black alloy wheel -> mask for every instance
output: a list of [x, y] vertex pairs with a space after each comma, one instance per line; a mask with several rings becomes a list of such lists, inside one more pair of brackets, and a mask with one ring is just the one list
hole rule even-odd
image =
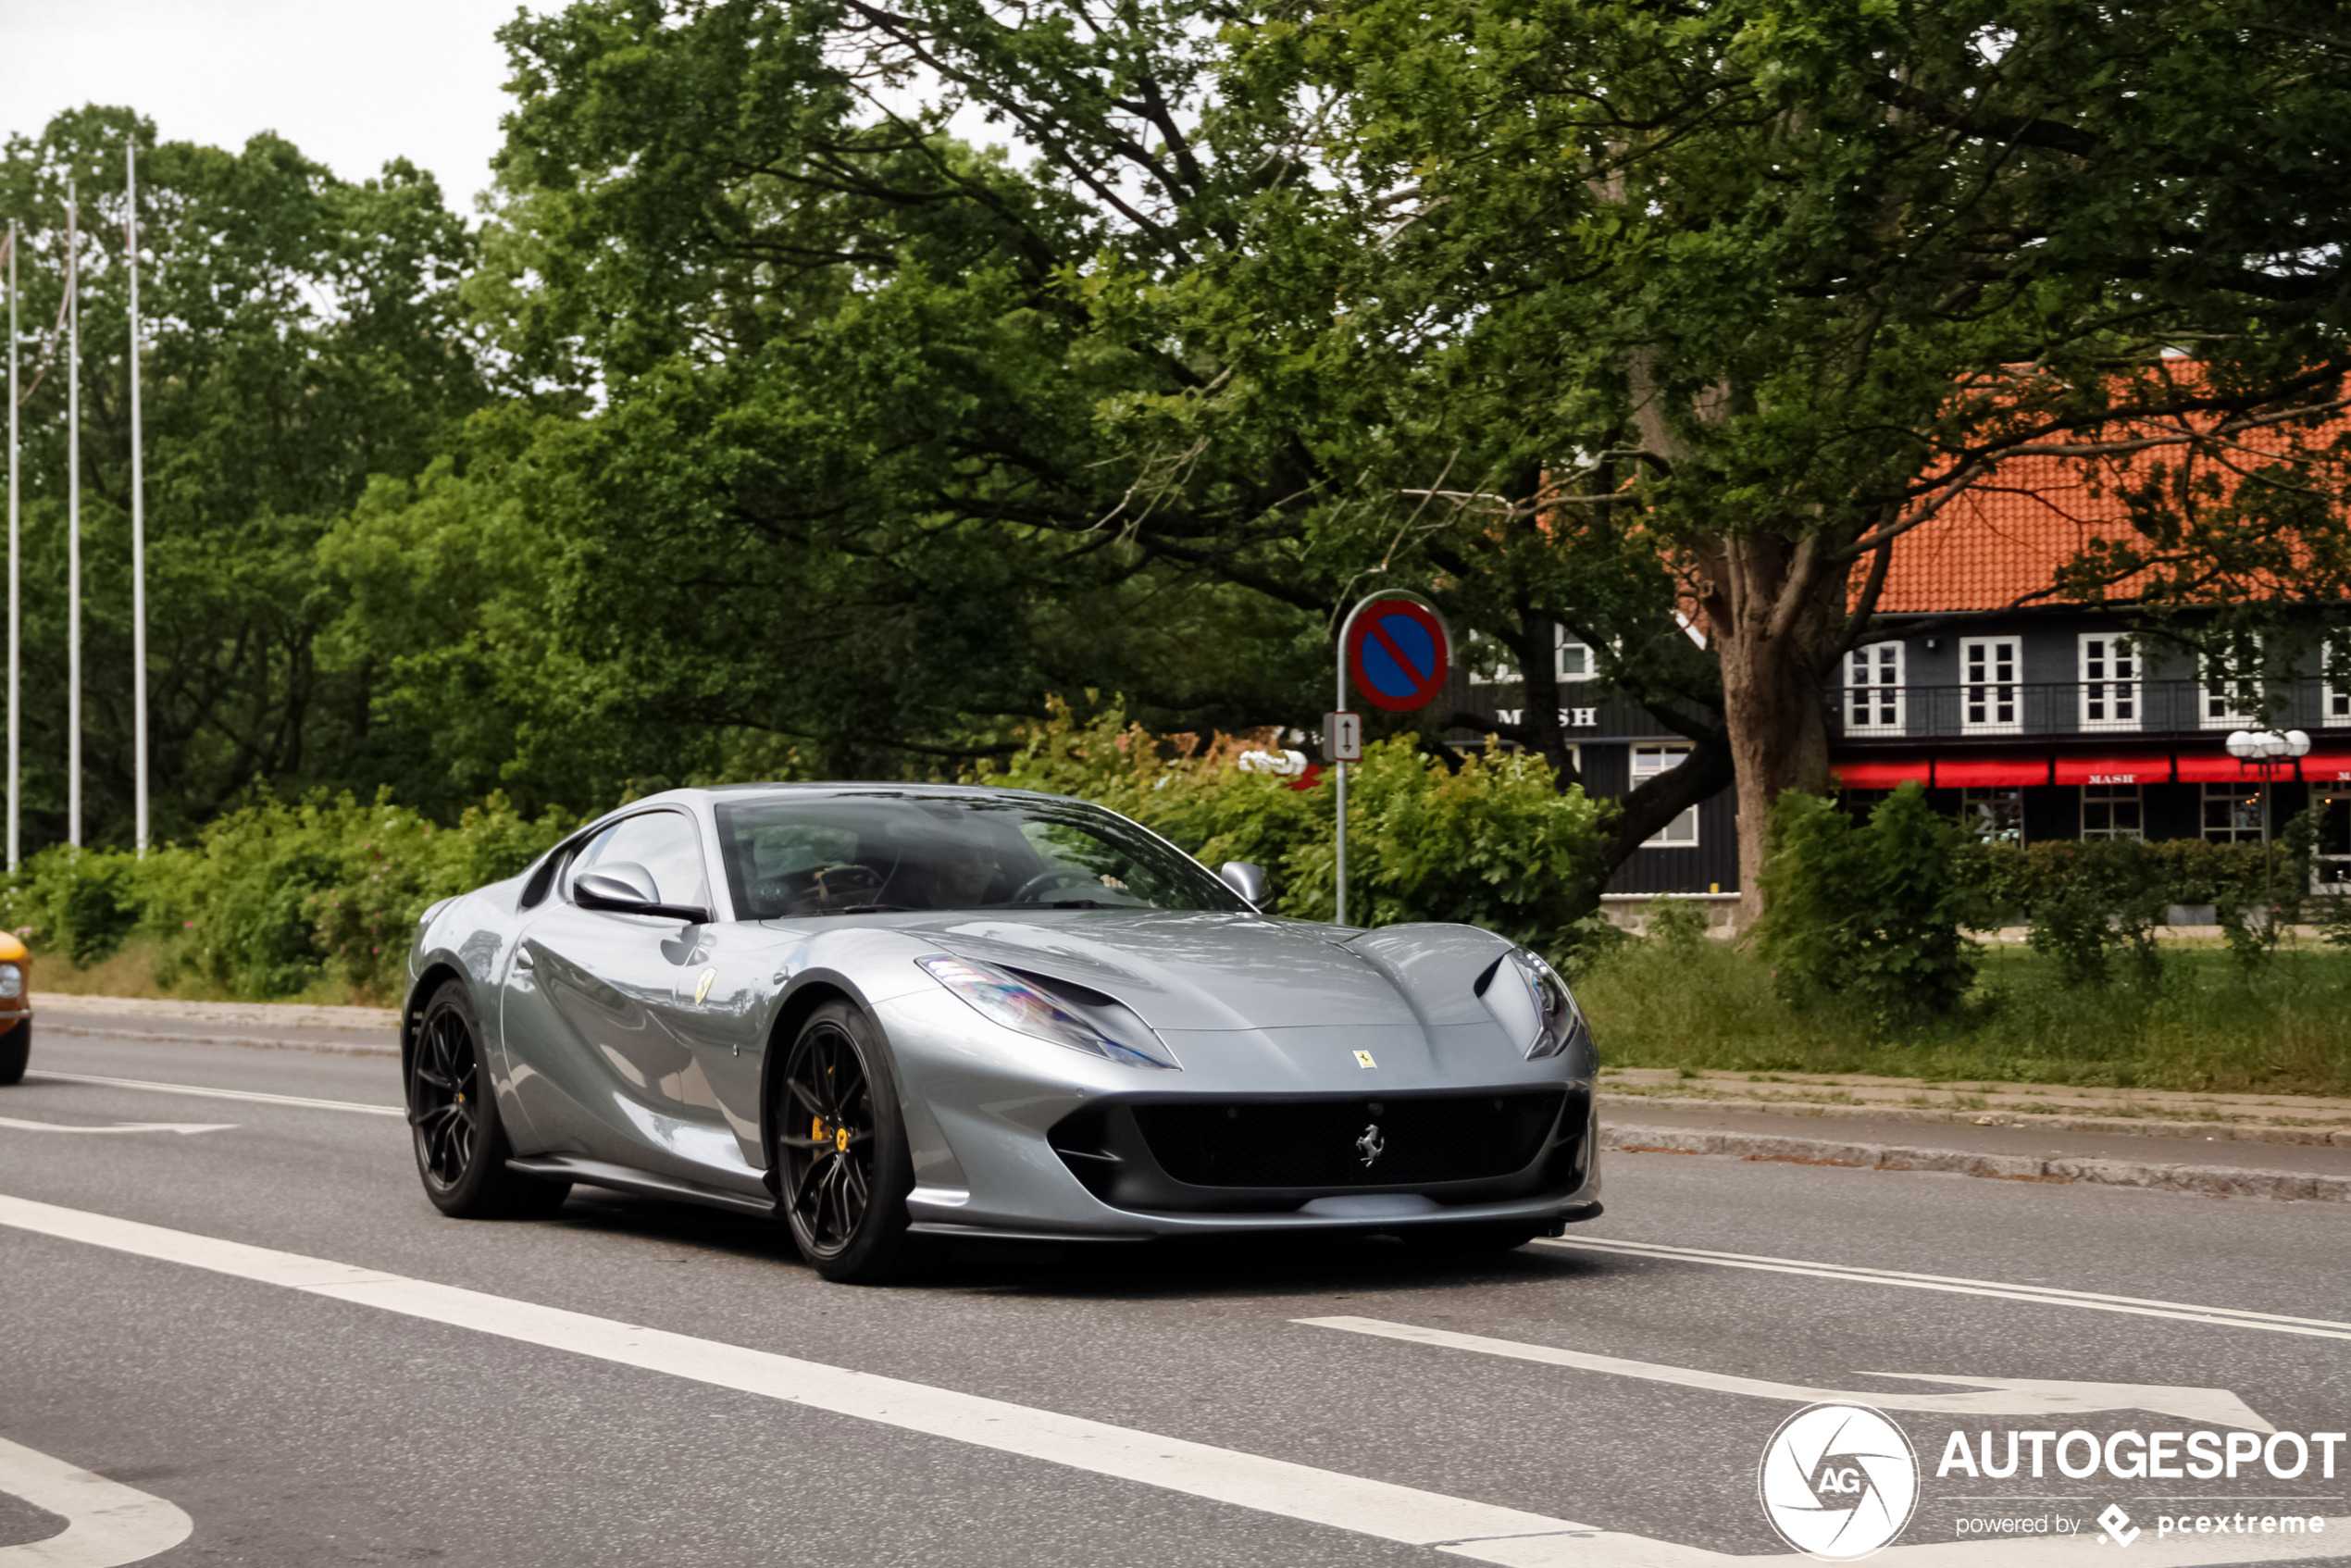
[[826, 1279], [876, 1284], [905, 1276], [918, 1260], [918, 1239], [910, 1235], [905, 1200], [912, 1188], [912, 1167], [893, 1080], [875, 1027], [859, 1009], [838, 1001], [820, 1007], [808, 1018], [792, 1042], [777, 1082], [774, 1118], [782, 1213], [801, 1251]]
[[419, 1174], [429, 1199], [447, 1215], [468, 1218], [516, 1216], [550, 1213], [566, 1197], [570, 1184], [524, 1176], [506, 1168], [511, 1150], [496, 1112], [479, 1047], [480, 1030], [464, 983], [453, 979], [440, 988], [429, 1002], [407, 1064], [407, 1113]]

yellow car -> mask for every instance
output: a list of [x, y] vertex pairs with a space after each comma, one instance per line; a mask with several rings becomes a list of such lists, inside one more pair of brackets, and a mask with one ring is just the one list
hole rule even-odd
[[29, 991], [29, 952], [23, 943], [12, 935], [0, 934], [0, 1086], [19, 1083], [27, 1068], [31, 1033], [31, 1011]]

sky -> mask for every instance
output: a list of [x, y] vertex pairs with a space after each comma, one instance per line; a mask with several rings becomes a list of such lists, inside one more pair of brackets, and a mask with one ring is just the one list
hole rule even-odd
[[400, 155], [437, 175], [451, 206], [466, 212], [491, 180], [488, 162], [501, 145], [505, 56], [493, 32], [517, 11], [516, 0], [0, 0], [0, 132], [36, 134], [57, 111], [87, 103], [128, 105], [155, 122], [159, 138], [239, 148], [255, 132], [273, 131], [346, 180], [363, 180]]

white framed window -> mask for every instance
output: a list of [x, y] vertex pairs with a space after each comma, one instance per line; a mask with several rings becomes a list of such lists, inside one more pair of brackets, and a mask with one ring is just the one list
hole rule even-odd
[[2127, 638], [2103, 632], [2083, 634], [2079, 640], [2080, 728], [2085, 731], [2137, 731], [2141, 727], [2141, 663], [2138, 650]]
[[2329, 727], [2351, 726], [2351, 649], [2342, 649], [2346, 675], [2340, 678], [2336, 676], [2338, 645], [2330, 641], [2321, 647], [2321, 725]]
[[2081, 828], [2084, 840], [2108, 839], [2144, 840], [2145, 836], [2143, 798], [2140, 786], [2133, 784], [2094, 784], [2082, 787]]
[[1972, 734], [2020, 734], [2022, 728], [2020, 639], [2013, 637], [1961, 639], [1961, 731]]
[[1571, 637], [1564, 627], [1555, 627], [1555, 679], [1561, 682], [1584, 681], [1595, 678], [1596, 671], [1593, 651], [1589, 646]]
[[2259, 650], [2258, 642], [2245, 643], [2237, 663], [2252, 666], [2252, 673], [2232, 674], [2226, 666], [2208, 658], [2202, 661], [2198, 708], [2200, 727], [2208, 729], [2237, 729], [2258, 724], [2263, 704], [2263, 681], [2258, 670]]
[[1996, 786], [1992, 787], [1968, 787], [1962, 790], [1960, 822], [1969, 834], [1979, 840], [1996, 843], [2021, 843], [2024, 840], [2022, 789], [2019, 787]]
[[[1631, 786], [1636, 789], [1678, 765], [1692, 749], [1687, 743], [1636, 743], [1631, 747]], [[1695, 847], [1698, 841], [1698, 808], [1692, 805], [1659, 832], [1644, 842], [1643, 848], [1677, 848]]]
[[[1597, 674], [1593, 650], [1587, 645], [1571, 637], [1565, 628], [1554, 625], [1555, 680], [1561, 683], [1591, 680]], [[1473, 685], [1517, 683], [1521, 676], [1505, 655], [1496, 666], [1492, 674], [1480, 673], [1474, 654], [1475, 646], [1490, 641], [1472, 635], [1473, 654], [1468, 680]]]
[[2202, 830], [2205, 840], [2220, 842], [2258, 841], [2264, 835], [2264, 793], [2258, 783], [2207, 783], [2202, 786]]
[[1904, 733], [1904, 644], [1899, 641], [1886, 641], [1854, 648], [1846, 659], [1846, 729], [1848, 734], [1900, 735]]

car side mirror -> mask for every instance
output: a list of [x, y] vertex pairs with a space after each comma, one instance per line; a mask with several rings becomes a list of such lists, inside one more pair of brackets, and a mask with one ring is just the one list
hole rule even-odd
[[1269, 895], [1269, 880], [1263, 868], [1252, 863], [1230, 861], [1224, 864], [1219, 872], [1220, 880], [1254, 907], [1262, 907]]
[[580, 908], [675, 918], [699, 924], [710, 921], [710, 912], [698, 906], [673, 905], [661, 902], [653, 878], [644, 867], [631, 863], [613, 863], [578, 875], [571, 885], [574, 901]]

